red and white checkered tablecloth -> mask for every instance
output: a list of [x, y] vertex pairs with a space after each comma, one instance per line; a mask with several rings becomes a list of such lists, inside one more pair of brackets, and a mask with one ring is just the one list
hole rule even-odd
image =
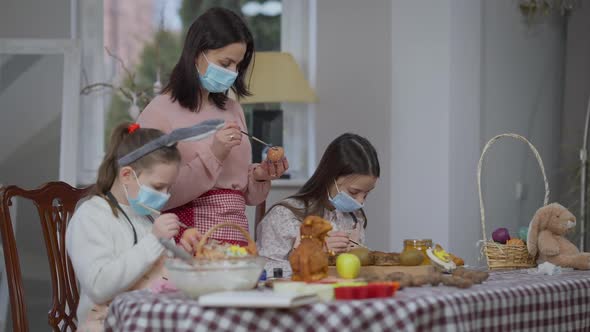
[[486, 283], [464, 290], [440, 286], [434, 287], [408, 288], [398, 292], [393, 298], [361, 301], [336, 301], [328, 303], [319, 303], [289, 310], [261, 309], [202, 308], [197, 303], [178, 294], [172, 295], [153, 294], [149, 291], [136, 291], [120, 295], [111, 304], [105, 325], [107, 331], [323, 331], [553, 331], [590, 331], [590, 271], [567, 271], [558, 276], [535, 275], [528, 274], [526, 270], [505, 272], [494, 272]]

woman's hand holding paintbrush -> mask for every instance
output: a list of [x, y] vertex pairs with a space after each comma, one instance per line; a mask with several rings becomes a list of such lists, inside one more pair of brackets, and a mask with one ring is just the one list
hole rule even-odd
[[284, 150], [282, 147], [278, 146], [274, 146], [244, 131], [241, 131], [241, 133], [247, 136], [253, 140], [259, 143], [268, 147], [267, 158], [269, 160], [272, 162], [277, 162], [284, 158]]
[[232, 121], [227, 121], [224, 126], [215, 133], [212, 140], [211, 147], [211, 151], [214, 155], [219, 161], [224, 161], [234, 147], [241, 145], [242, 135], [240, 126], [236, 122]]

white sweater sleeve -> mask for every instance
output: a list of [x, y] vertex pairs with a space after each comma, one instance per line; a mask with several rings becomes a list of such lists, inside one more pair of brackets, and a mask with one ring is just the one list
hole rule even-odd
[[114, 239], [114, 230], [106, 218], [115, 218], [110, 211], [90, 206], [81, 206], [72, 218], [67, 230], [66, 241], [66, 247], [78, 279], [82, 287], [94, 303], [103, 304], [111, 300], [117, 295], [130, 287], [150, 269], [163, 252], [163, 248], [156, 237], [151, 233], [145, 236], [135, 245], [118, 255], [116, 253]]

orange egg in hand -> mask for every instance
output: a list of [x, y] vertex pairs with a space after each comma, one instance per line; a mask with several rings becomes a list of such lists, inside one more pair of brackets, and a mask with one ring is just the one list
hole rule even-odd
[[281, 160], [284, 156], [284, 150], [282, 147], [278, 146], [274, 146], [274, 147], [269, 148], [267, 155], [267, 159], [271, 161], [272, 162], [277, 162]]

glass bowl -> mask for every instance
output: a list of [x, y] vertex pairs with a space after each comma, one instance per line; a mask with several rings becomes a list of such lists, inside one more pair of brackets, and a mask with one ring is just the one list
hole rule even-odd
[[216, 292], [223, 291], [246, 290], [255, 288], [258, 282], [266, 262], [264, 258], [257, 256], [251, 256], [247, 257], [222, 259], [220, 260], [212, 260], [196, 259], [193, 267], [182, 260], [170, 258], [166, 260], [165, 265], [172, 283], [180, 290], [187, 295], [193, 298], [206, 294]]

